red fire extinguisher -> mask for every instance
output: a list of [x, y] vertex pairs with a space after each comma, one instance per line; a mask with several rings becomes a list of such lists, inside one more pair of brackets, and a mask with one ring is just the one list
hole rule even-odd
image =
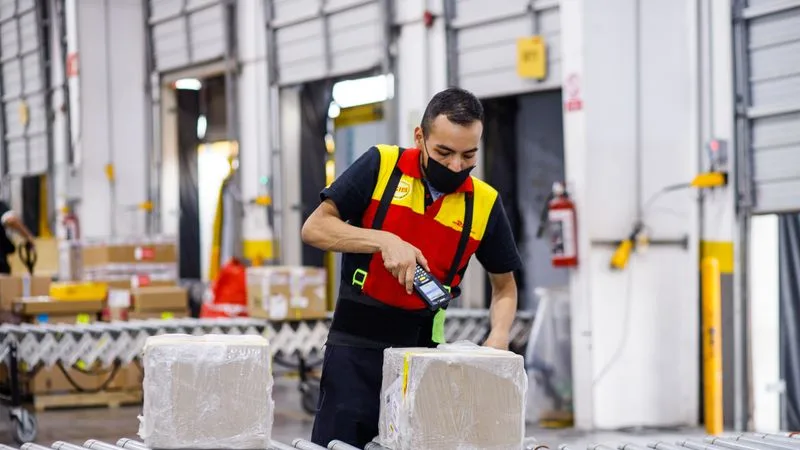
[[546, 226], [549, 235], [552, 266], [557, 267], [576, 267], [578, 263], [577, 227], [575, 205], [571, 200], [562, 183], [555, 182], [551, 193], [546, 200], [540, 219], [540, 225], [536, 237], [541, 237]]

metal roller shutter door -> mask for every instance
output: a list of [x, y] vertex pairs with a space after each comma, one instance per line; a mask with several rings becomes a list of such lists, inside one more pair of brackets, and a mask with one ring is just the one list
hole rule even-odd
[[[480, 97], [495, 97], [556, 88], [561, 86], [560, 0], [503, 0], [491, 2], [491, 8], [487, 8], [487, 0], [447, 0], [450, 29], [448, 44], [450, 56], [450, 83], [471, 91]], [[516, 71], [517, 52], [516, 47], [518, 38], [540, 34], [544, 38], [547, 49], [548, 70], [546, 79], [541, 81], [520, 78]]]
[[47, 173], [49, 164], [49, 123], [46, 105], [48, 100], [47, 47], [43, 45], [45, 32], [42, 19], [43, 11], [36, 0], [1, 0], [0, 5], [0, 61], [2, 106], [4, 166], [4, 173], [15, 176]]
[[224, 58], [228, 44], [230, 26], [226, 11], [228, 2], [224, 0], [149, 0], [149, 24], [151, 28], [152, 51], [157, 72], [164, 72]]
[[289, 85], [363, 72], [381, 67], [386, 60], [387, 48], [387, 22], [390, 3], [385, 0], [273, 0], [268, 2], [270, 17], [268, 24], [274, 56], [276, 82], [281, 85]]
[[747, 184], [755, 190], [749, 196], [755, 214], [800, 211], [800, 0], [749, 0], [746, 7], [741, 7], [736, 11], [737, 29], [737, 81], [739, 102], [738, 111], [739, 136], [746, 155], [745, 162], [753, 165], [746, 168]]

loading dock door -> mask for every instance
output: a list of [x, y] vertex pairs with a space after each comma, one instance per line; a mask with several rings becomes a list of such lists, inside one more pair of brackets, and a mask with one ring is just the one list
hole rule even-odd
[[343, 75], [354, 74], [382, 67], [386, 59], [389, 2], [385, 0], [270, 0], [267, 5], [270, 17], [268, 24], [275, 61], [274, 75], [277, 83], [284, 86], [322, 79], [332, 79]]
[[1, 73], [0, 92], [2, 107], [2, 127], [3, 171], [7, 174], [17, 176], [47, 173], [49, 164], [49, 150], [48, 89], [49, 77], [47, 71], [48, 50], [45, 24], [46, 2], [31, 0], [1, 0], [0, 5], [0, 69]]
[[[509, 0], [493, 1], [488, 9], [486, 0], [446, 0], [448, 9], [448, 43], [450, 83], [471, 91], [481, 98], [497, 97], [557, 88], [561, 85], [560, 6], [560, 0]], [[517, 73], [517, 39], [534, 35], [543, 36], [547, 50], [547, 78], [541, 81], [521, 78]]]
[[152, 49], [156, 71], [162, 73], [177, 69], [221, 59], [225, 56], [231, 30], [226, 9], [228, 2], [223, 0], [149, 0], [149, 23], [151, 35]]
[[737, 65], [738, 115], [737, 120], [740, 145], [744, 146], [745, 182], [752, 190], [748, 196], [756, 214], [800, 211], [800, 1], [750, 0], [747, 6], [736, 10], [737, 32], [736, 61]]

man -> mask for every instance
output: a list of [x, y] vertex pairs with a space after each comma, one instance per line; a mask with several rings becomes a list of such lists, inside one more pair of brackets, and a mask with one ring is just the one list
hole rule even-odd
[[6, 230], [10, 229], [20, 234], [29, 248], [33, 250], [33, 243], [35, 238], [22, 221], [10, 208], [6, 202], [0, 200], [0, 222], [3, 228], [0, 232], [0, 274], [11, 274], [11, 269], [8, 260], [8, 256], [14, 254], [15, 250], [15, 246], [8, 236]]
[[508, 349], [510, 328], [516, 311], [517, 293], [513, 273], [521, 264], [506, 215], [497, 192], [487, 184], [469, 175], [474, 166], [483, 128], [483, 109], [479, 100], [466, 90], [451, 88], [437, 94], [428, 104], [420, 126], [414, 130], [416, 149], [401, 149], [395, 146], [374, 146], [320, 194], [322, 202], [303, 225], [302, 236], [305, 242], [321, 249], [343, 253], [340, 291], [325, 351], [320, 389], [320, 398], [311, 441], [324, 446], [335, 438], [361, 448], [378, 434], [379, 401], [382, 378], [383, 350], [389, 347], [431, 347], [443, 342], [444, 310], [432, 313], [413, 289], [413, 277], [418, 264], [449, 288], [454, 298], [460, 294], [459, 285], [473, 253], [489, 274], [492, 287], [491, 331], [484, 345], [502, 349]]

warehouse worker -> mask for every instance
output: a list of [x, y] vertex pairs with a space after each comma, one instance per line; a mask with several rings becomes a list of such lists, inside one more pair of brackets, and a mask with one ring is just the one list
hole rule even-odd
[[0, 223], [4, 229], [0, 233], [0, 263], [0, 274], [11, 274], [11, 269], [7, 257], [15, 252], [15, 246], [7, 234], [7, 230], [10, 229], [20, 234], [25, 241], [25, 245], [32, 249], [34, 240], [35, 239], [33, 235], [6, 202], [0, 200]]
[[480, 101], [466, 90], [451, 88], [436, 94], [426, 108], [421, 124], [414, 130], [415, 148], [404, 149], [381, 145], [371, 148], [321, 193], [321, 203], [304, 224], [302, 232], [303, 241], [323, 250], [343, 253], [340, 291], [325, 350], [320, 389], [320, 398], [311, 441], [324, 446], [335, 438], [361, 448], [378, 435], [379, 401], [382, 378], [383, 350], [388, 347], [432, 347], [443, 341], [444, 311], [432, 312], [413, 289], [412, 280], [418, 264], [449, 288], [455, 298], [470, 258], [474, 253], [489, 275], [492, 288], [491, 331], [484, 345], [502, 349], [508, 349], [510, 330], [517, 306], [517, 291], [513, 273], [521, 264], [508, 220], [497, 192], [487, 184], [471, 176], [482, 135], [484, 113]]

